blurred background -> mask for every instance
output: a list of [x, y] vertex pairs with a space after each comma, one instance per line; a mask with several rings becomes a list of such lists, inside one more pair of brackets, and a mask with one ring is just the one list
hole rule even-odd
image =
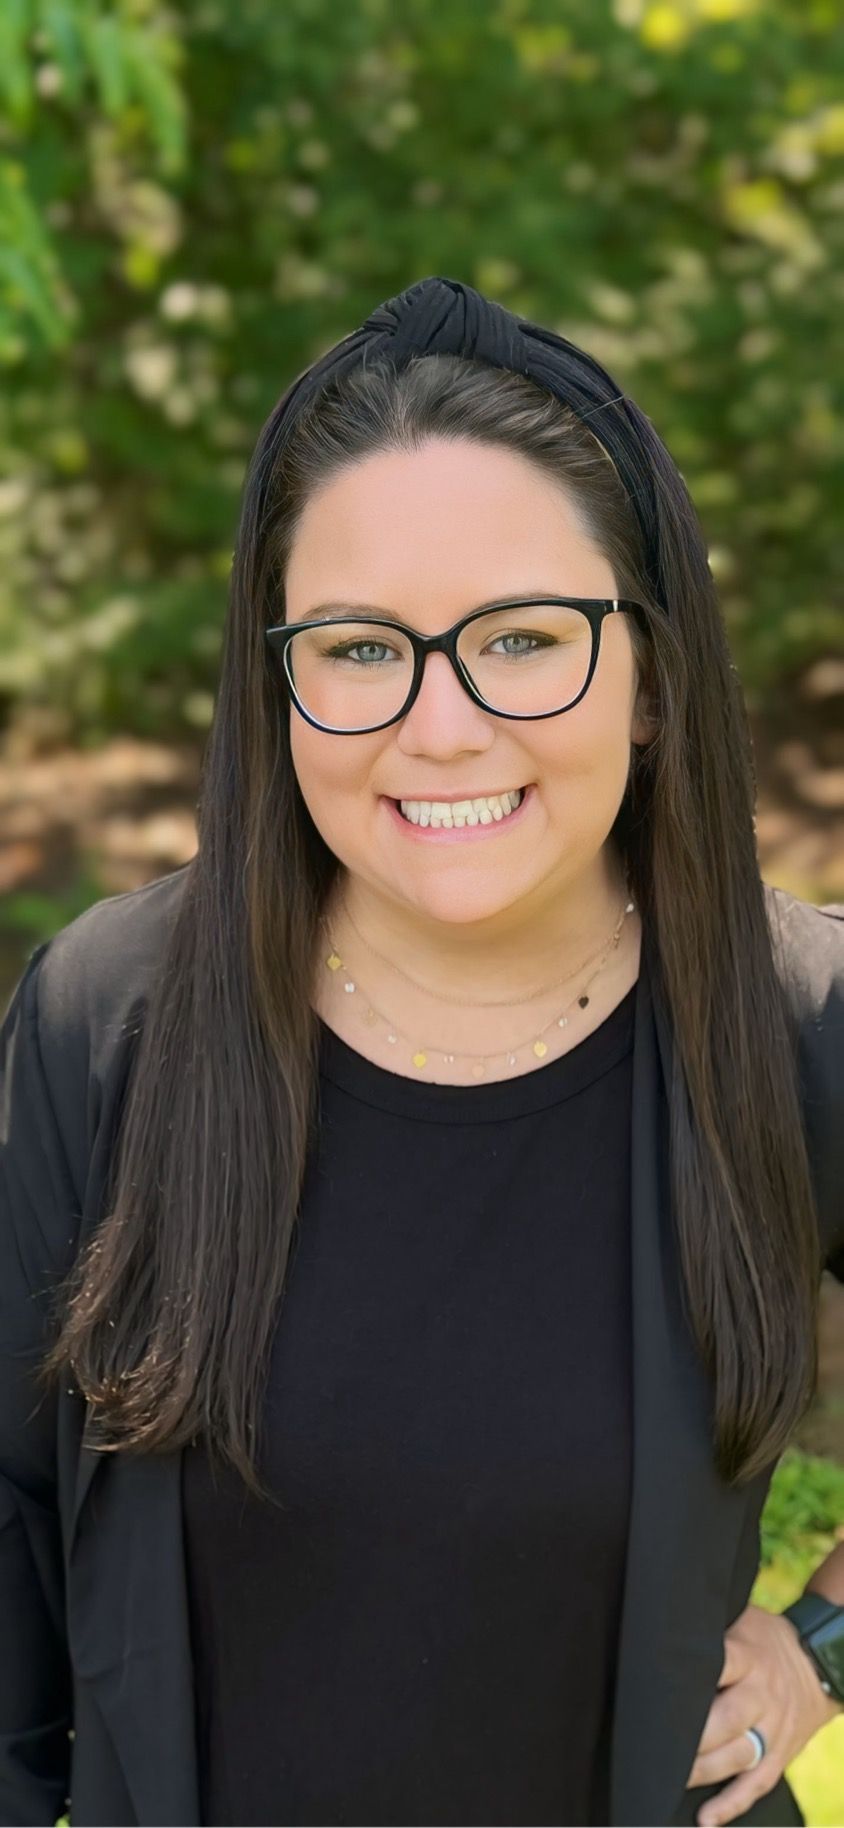
[[[386, 298], [428, 273], [460, 278], [590, 349], [648, 413], [681, 468], [701, 516], [752, 723], [758, 782], [757, 842], [762, 876], [813, 902], [844, 902], [844, 412], [844, 16], [839, 0], [408, 0], [284, 0], [3, 0], [0, 23], [0, 992], [4, 1005], [30, 949], [93, 901], [164, 874], [193, 855], [199, 765], [213, 706], [240, 487], [260, 426], [290, 379]], [[841, 1532], [844, 1515], [844, 1288], [823, 1277], [820, 1397], [776, 1476], [764, 1523], [758, 1604], [785, 1605]], [[817, 1736], [790, 1773], [810, 1823], [844, 1822], [844, 1719]]]

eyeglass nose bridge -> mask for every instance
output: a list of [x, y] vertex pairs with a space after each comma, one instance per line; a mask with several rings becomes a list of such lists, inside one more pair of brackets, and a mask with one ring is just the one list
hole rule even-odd
[[[412, 643], [414, 661], [413, 674], [407, 697], [401, 710], [390, 722], [402, 721], [412, 708], [420, 692], [428, 655], [437, 652], [444, 653], [466, 694], [476, 706], [491, 715], [511, 721], [538, 721], [561, 714], [561, 710], [533, 714], [503, 711], [488, 704], [475, 685], [457, 652], [458, 639], [467, 625], [493, 612], [487, 607], [474, 611], [444, 632], [427, 636], [409, 627], [402, 629]], [[606, 615], [632, 608], [632, 604], [626, 599], [579, 599], [578, 607], [584, 610], [590, 623], [592, 635], [592, 645], [589, 665], [585, 681], [579, 693], [563, 710], [572, 709], [588, 691], [597, 665], [603, 621]], [[538, 603], [561, 601], [565, 599], [520, 599], [500, 603], [495, 608], [520, 607], [529, 601]]]
[[407, 698], [400, 716], [405, 717], [413, 706], [421, 690], [428, 658], [432, 653], [441, 653], [445, 655], [463, 690], [476, 705], [484, 704], [457, 652], [457, 642], [465, 623], [461, 622], [442, 633], [425, 636], [415, 630], [408, 629], [413, 648], [413, 673]]

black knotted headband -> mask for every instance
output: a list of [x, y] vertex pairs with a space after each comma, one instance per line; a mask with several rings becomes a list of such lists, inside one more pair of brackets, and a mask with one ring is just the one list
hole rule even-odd
[[460, 355], [525, 375], [570, 408], [587, 425], [614, 464], [639, 523], [643, 539], [649, 586], [657, 602], [667, 607], [662, 587], [654, 474], [666, 461], [665, 449], [645, 414], [625, 395], [597, 360], [552, 330], [523, 319], [464, 283], [436, 276], [424, 278], [375, 308], [358, 328], [315, 361], [282, 396], [263, 431], [261, 468], [267, 477], [272, 454], [290, 419], [302, 411], [328, 382], [370, 359], [386, 358], [398, 368], [417, 355], [446, 353]]

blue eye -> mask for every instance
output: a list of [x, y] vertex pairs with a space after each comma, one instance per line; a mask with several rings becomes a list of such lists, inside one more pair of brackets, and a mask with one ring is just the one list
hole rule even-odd
[[[359, 652], [363, 649], [376, 649], [384, 653], [388, 651], [385, 642], [369, 641], [356, 641], [338, 645], [328, 650], [327, 657], [333, 659], [340, 659], [351, 658], [354, 653]], [[354, 664], [360, 666], [374, 666], [379, 663], [371, 659], [357, 660]]]

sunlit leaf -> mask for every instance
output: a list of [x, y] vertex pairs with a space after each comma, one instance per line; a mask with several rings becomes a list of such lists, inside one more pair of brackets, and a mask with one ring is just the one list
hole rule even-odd
[[34, 96], [32, 63], [27, 50], [27, 40], [33, 21], [32, 0], [3, 0], [0, 10], [0, 97], [14, 122], [20, 126], [30, 118]]
[[690, 34], [692, 23], [688, 15], [677, 6], [665, 2], [647, 6], [641, 21], [640, 34], [643, 42], [648, 48], [659, 51], [673, 51], [684, 46]]

